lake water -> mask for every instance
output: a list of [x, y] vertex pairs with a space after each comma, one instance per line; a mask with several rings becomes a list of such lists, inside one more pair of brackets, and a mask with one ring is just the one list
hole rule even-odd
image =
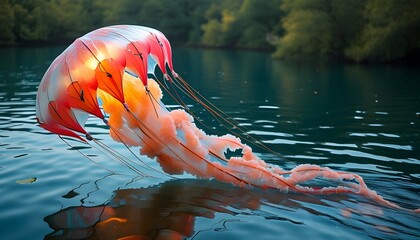
[[[369, 199], [356, 195], [333, 195], [317, 196], [258, 189], [244, 189], [213, 181], [190, 178], [174, 180], [155, 178], [141, 178], [98, 150], [84, 147], [71, 148], [57, 136], [46, 132], [37, 125], [35, 118], [35, 97], [38, 84], [50, 63], [65, 48], [24, 48], [20, 49], [0, 49], [0, 239], [114, 239], [142, 233], [152, 238], [179, 234], [180, 238], [205, 239], [420, 239], [420, 215], [407, 211], [385, 207]], [[420, 208], [420, 68], [413, 66], [399, 66], [389, 65], [369, 66], [339, 63], [273, 61], [268, 53], [191, 49], [174, 49], [174, 62], [176, 69], [192, 86], [248, 129], [283, 157], [279, 157], [259, 149], [254, 149], [262, 159], [287, 169], [306, 162], [362, 175], [369, 187], [387, 199], [409, 209]], [[93, 119], [87, 126], [112, 147], [127, 156], [133, 158], [125, 147], [111, 141], [105, 128]], [[227, 132], [203, 112], [199, 117], [219, 135]], [[151, 159], [141, 156], [142, 160], [157, 168], [157, 164]], [[190, 102], [192, 110], [200, 111], [199, 107]], [[90, 156], [96, 163], [84, 157], [82, 153]], [[170, 99], [164, 97], [164, 102], [170, 103]]]

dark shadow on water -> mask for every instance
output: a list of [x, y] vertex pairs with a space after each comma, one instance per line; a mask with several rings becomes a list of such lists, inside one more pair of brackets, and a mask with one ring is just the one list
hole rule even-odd
[[[63, 209], [49, 216], [44, 219], [54, 231], [45, 237], [45, 239], [182, 239], [196, 236], [200, 231], [194, 229], [196, 217], [209, 218], [214, 218], [217, 213], [235, 216], [240, 214], [258, 216], [270, 220], [285, 221], [294, 225], [299, 225], [304, 223], [282, 216], [278, 213], [294, 212], [298, 208], [316, 215], [324, 215], [303, 205], [307, 203], [319, 206], [332, 207], [324, 201], [326, 196], [322, 197], [280, 192], [276, 190], [270, 190], [247, 188], [241, 188], [215, 181], [190, 179], [168, 181], [160, 184], [145, 188], [116, 190], [113, 197], [107, 204], [91, 207], [80, 206]], [[335, 195], [333, 201], [336, 202], [348, 198], [344, 195], [339, 196]], [[263, 210], [268, 207], [271, 211]]]

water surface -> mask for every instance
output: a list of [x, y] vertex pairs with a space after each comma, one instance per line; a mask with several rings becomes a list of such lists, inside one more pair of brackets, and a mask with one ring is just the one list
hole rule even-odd
[[[90, 149], [71, 141], [80, 148], [72, 148], [55, 135], [48, 133], [37, 126], [35, 116], [35, 95], [40, 80], [51, 62], [65, 47], [49, 48], [0, 49], [0, 188], [2, 195], [0, 199], [0, 239], [55, 239], [114, 238], [143, 234], [154, 237], [177, 236], [194, 239], [276, 239], [280, 236], [285, 239], [311, 238], [316, 239], [416, 239], [420, 237], [419, 216], [410, 212], [387, 208], [357, 195], [313, 196], [259, 189], [244, 189], [213, 181], [190, 178], [175, 180], [140, 177], [96, 149]], [[174, 63], [177, 71], [205, 96], [231, 116], [283, 157], [276, 156], [260, 149], [254, 149], [266, 161], [288, 169], [305, 162], [360, 174], [369, 186], [387, 199], [407, 208], [419, 208], [420, 157], [420, 103], [419, 84], [420, 69], [413, 66], [377, 65], [369, 66], [339, 63], [273, 61], [268, 53], [189, 49], [174, 49]], [[130, 157], [130, 153], [120, 144], [112, 142], [100, 122], [93, 119], [88, 122], [88, 129], [114, 148]], [[216, 134], [225, 134], [226, 130], [199, 107], [190, 102], [191, 107], [199, 116]], [[140, 157], [152, 166], [158, 168], [154, 160]], [[89, 155], [95, 162], [88, 160], [80, 152]], [[170, 99], [164, 98], [164, 103], [173, 104]]]

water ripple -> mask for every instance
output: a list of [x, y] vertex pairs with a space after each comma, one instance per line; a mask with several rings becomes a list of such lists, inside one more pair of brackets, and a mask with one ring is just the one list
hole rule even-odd
[[374, 160], [390, 162], [407, 163], [418, 165], [420, 165], [420, 162], [409, 160], [408, 159], [394, 158], [368, 153], [362, 151], [345, 149], [339, 149], [319, 148], [312, 148], [315, 150], [328, 152], [335, 155], [346, 155], [354, 157], [371, 159]]
[[413, 149], [412, 146], [408, 145], [389, 144], [378, 143], [370, 142], [368, 143], [364, 143], [363, 146], [377, 146], [381, 147], [394, 149], [399, 150], [404, 150], [411, 151]]

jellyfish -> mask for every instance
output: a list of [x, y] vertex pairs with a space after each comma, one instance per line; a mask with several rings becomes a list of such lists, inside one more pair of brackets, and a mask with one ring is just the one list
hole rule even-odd
[[[138, 147], [139, 153], [157, 161], [164, 173], [174, 176], [186, 173], [205, 179], [213, 179], [243, 187], [247, 186], [311, 194], [338, 194], [353, 193], [365, 196], [385, 205], [397, 208], [401, 207], [384, 199], [374, 191], [368, 188], [360, 175], [347, 172], [335, 171], [329, 168], [310, 164], [301, 165], [289, 170], [285, 170], [276, 165], [268, 164], [254, 153], [252, 147], [237, 135], [231, 132], [221, 136], [208, 134], [197, 126], [196, 121], [200, 121], [182, 100], [174, 88], [180, 89], [183, 94], [200, 104], [212, 114], [224, 126], [235, 126], [235, 122], [192, 87], [173, 69], [171, 44], [162, 32], [148, 27], [127, 25], [118, 25], [97, 29], [77, 39], [54, 60], [41, 80], [36, 99], [36, 114], [39, 125], [45, 129], [62, 137], [70, 137], [87, 144], [93, 142], [117, 158], [132, 170], [139, 174], [145, 174], [132, 160], [123, 158], [114, 150], [89, 133], [84, 126], [89, 116], [101, 119], [104, 125], [108, 127], [111, 138], [129, 148]], [[177, 109], [169, 109], [163, 102], [163, 90], [182, 106]], [[225, 156], [228, 150], [242, 152], [239, 156]], [[156, 77], [156, 67], [163, 73], [163, 81]], [[255, 146], [272, 151], [259, 140]], [[319, 184], [313, 185], [314, 180], [324, 180]]]

